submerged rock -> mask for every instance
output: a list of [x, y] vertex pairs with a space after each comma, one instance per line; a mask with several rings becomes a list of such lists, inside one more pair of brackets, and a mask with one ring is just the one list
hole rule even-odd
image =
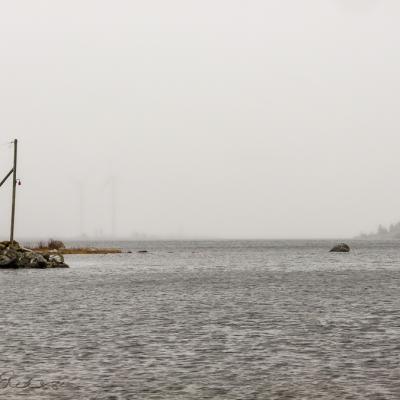
[[350, 252], [350, 248], [347, 244], [343, 243], [340, 243], [336, 245], [329, 251], [332, 252]]
[[59, 253], [43, 254], [32, 251], [32, 250], [23, 248], [16, 242], [12, 243], [7, 241], [8, 242], [0, 242], [0, 269], [3, 268], [66, 268], [69, 266], [65, 264], [63, 255]]

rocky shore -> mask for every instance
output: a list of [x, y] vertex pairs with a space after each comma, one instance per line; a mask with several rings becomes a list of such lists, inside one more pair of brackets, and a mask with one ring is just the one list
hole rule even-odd
[[65, 264], [63, 255], [56, 250], [50, 250], [49, 252], [40, 254], [32, 250], [21, 247], [18, 242], [2, 241], [4, 242], [0, 242], [0, 269], [9, 268], [68, 268], [68, 264]]

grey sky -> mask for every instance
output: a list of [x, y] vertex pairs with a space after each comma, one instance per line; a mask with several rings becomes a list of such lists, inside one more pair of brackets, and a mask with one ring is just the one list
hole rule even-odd
[[[95, 0], [44, 1], [2, 1], [0, 13], [0, 171], [6, 173], [12, 150], [2, 143], [17, 136], [20, 140], [20, 178], [24, 181], [18, 192], [17, 236], [72, 236], [79, 233], [79, 180], [84, 186], [85, 233], [111, 233], [111, 176], [116, 178], [118, 214], [117, 233], [182, 234], [197, 236], [256, 238], [351, 236], [400, 219], [398, 177], [400, 169], [399, 101], [400, 83], [399, 21], [400, 4], [393, 0], [299, 0], [107, 1]], [[9, 189], [1, 188], [0, 235], [8, 235]]]

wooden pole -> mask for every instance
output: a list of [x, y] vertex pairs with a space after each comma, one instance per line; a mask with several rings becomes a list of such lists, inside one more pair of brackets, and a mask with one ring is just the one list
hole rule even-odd
[[115, 238], [116, 234], [116, 181], [114, 175], [111, 179], [111, 219], [112, 217], [111, 226], [112, 238], [116, 239]]
[[12, 207], [11, 220], [10, 241], [12, 244], [14, 241], [14, 235], [15, 215], [16, 193], [17, 180], [16, 176], [17, 172], [17, 153], [18, 141], [16, 138], [14, 141], [14, 159], [13, 176], [13, 180], [12, 201]]

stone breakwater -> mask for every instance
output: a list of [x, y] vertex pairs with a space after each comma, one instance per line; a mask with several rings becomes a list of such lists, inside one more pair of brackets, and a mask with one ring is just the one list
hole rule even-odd
[[68, 268], [68, 264], [65, 264], [63, 255], [56, 251], [51, 251], [44, 253], [39, 253], [22, 247], [15, 241], [12, 243], [8, 241], [0, 242], [0, 269], [7, 268]]

